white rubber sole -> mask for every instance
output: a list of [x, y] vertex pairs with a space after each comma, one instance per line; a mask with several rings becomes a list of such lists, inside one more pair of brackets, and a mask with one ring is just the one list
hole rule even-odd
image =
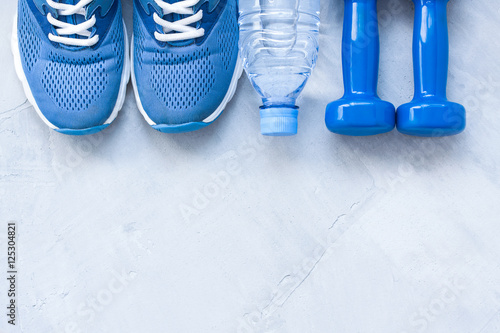
[[[17, 14], [14, 19], [11, 41], [11, 48], [14, 58], [15, 71], [23, 86], [24, 91], [28, 100], [32, 105], [41, 119], [43, 120], [46, 125], [55, 130], [61, 130], [57, 126], [53, 125], [42, 113], [35, 100], [23, 69], [19, 47], [17, 29]], [[125, 100], [127, 87], [130, 77], [130, 68], [131, 70], [130, 62], [128, 38], [125, 22], [123, 22], [124, 34], [124, 44], [125, 42], [124, 57], [125, 57], [123, 66], [120, 86], [117, 101], [111, 114], [103, 125], [108, 125], [112, 123], [122, 108]]]
[[[219, 117], [219, 115], [223, 112], [227, 105], [234, 96], [237, 88], [238, 81], [241, 76], [243, 72], [243, 66], [241, 58], [238, 56], [237, 62], [229, 88], [223, 100], [216, 110], [212, 114], [201, 122], [208, 124], [212, 122]], [[140, 112], [146, 121], [150, 126], [160, 125], [151, 120], [151, 118], [147, 114], [144, 109], [140, 98], [136, 81], [134, 66], [134, 38], [132, 35], [131, 46], [131, 53], [130, 57], [131, 61], [131, 73], [132, 83], [136, 101], [137, 106]]]

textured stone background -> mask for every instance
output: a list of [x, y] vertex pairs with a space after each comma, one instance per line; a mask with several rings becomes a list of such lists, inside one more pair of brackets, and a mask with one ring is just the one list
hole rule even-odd
[[[6, 222], [18, 220], [19, 288], [19, 331], [33, 333], [58, 332], [377, 332], [500, 333], [500, 148], [500, 61], [499, 22], [500, 2], [485, 0], [456, 0], [449, 3], [450, 55], [449, 98], [465, 105], [468, 111], [468, 129], [459, 136], [437, 139], [412, 138], [395, 132], [370, 138], [346, 138], [329, 133], [323, 123], [325, 105], [342, 94], [340, 51], [343, 4], [341, 0], [322, 1], [321, 56], [302, 98], [299, 134], [292, 138], [264, 138], [259, 135], [258, 97], [245, 77], [240, 79], [238, 92], [224, 114], [213, 126], [193, 134], [164, 135], [149, 128], [136, 108], [131, 87], [123, 110], [114, 124], [101, 134], [79, 138], [64, 136], [49, 130], [28, 104], [14, 72], [10, 46], [11, 28], [17, 1], [3, 0], [0, 16], [0, 62], [2, 66], [0, 84], [0, 267], [6, 267]], [[379, 95], [399, 106], [412, 98], [411, 46], [413, 11], [410, 0], [379, 0], [381, 51]], [[5, 304], [7, 286], [0, 269], [0, 298]], [[132, 3], [127, 0], [123, 2], [130, 34]], [[1, 315], [0, 332], [13, 332]]]

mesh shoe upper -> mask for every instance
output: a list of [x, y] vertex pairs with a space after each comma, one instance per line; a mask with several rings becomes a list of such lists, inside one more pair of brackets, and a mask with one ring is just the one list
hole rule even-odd
[[205, 31], [205, 36], [182, 42], [159, 42], [153, 34], [161, 29], [153, 20], [153, 12], [161, 13], [153, 0], [134, 0], [134, 68], [138, 92], [143, 108], [154, 123], [174, 125], [202, 121], [214, 113], [222, 102], [230, 86], [238, 56], [237, 0], [222, 0], [210, 11], [215, 2], [200, 1], [200, 9], [204, 11], [201, 26]]
[[101, 0], [93, 2], [87, 7], [88, 15], [95, 14], [97, 21], [92, 33], [99, 35], [99, 42], [91, 47], [73, 47], [50, 41], [48, 37], [49, 33], [56, 34], [55, 29], [47, 20], [46, 15], [50, 12], [53, 16], [58, 14], [42, 0], [19, 0], [18, 17], [18, 43], [24, 72], [34, 98], [38, 107], [48, 121], [59, 129], [84, 129], [102, 125], [110, 117], [117, 100], [124, 64], [125, 49], [120, 0]]

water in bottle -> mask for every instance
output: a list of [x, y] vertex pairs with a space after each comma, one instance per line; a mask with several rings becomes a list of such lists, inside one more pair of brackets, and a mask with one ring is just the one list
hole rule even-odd
[[315, 65], [318, 54], [318, 39], [320, 0], [239, 0], [240, 49], [246, 71], [252, 84], [263, 100], [260, 113], [261, 117], [261, 132], [265, 135], [280, 136], [293, 135], [297, 133], [297, 122], [298, 108], [296, 101], [303, 89]]

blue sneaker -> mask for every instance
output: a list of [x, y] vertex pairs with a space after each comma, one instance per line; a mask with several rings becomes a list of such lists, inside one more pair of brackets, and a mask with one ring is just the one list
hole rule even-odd
[[130, 70], [127, 36], [122, 18], [121, 4], [119, 0], [41, 0], [18, 0], [18, 14], [13, 31], [12, 46], [17, 74], [22, 82], [27, 97], [44, 122], [53, 129], [64, 134], [79, 135], [95, 133], [107, 127], [116, 117], [124, 102]]
[[167, 133], [175, 133], [193, 131], [209, 125], [221, 114], [235, 92], [238, 80], [242, 73], [242, 66], [238, 56], [238, 17], [237, 0], [134, 0], [134, 38], [132, 56], [132, 79], [138, 107], [147, 122], [156, 130]]

